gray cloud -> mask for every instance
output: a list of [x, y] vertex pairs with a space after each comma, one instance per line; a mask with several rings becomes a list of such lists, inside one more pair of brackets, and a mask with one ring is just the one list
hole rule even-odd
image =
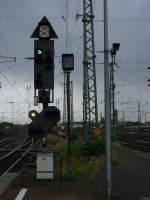
[[[62, 108], [63, 88], [60, 82], [63, 82], [63, 74], [61, 68], [61, 54], [65, 52], [65, 31], [66, 25], [61, 16], [65, 16], [65, 1], [59, 0], [52, 1], [46, 0], [42, 1], [38, 0], [15, 0], [11, 1], [7, 0], [2, 0], [0, 10], [0, 55], [7, 56], [13, 56], [17, 57], [17, 66], [13, 67], [15, 63], [5, 64], [1, 64], [1, 69], [6, 78], [4, 78], [1, 74], [2, 88], [0, 92], [3, 94], [3, 101], [24, 101], [27, 97], [27, 93], [25, 93], [25, 89], [28, 84], [33, 84], [33, 62], [24, 63], [24, 57], [33, 56], [33, 40], [29, 37], [43, 15], [46, 15], [49, 19], [54, 27], [59, 37], [59, 39], [55, 41], [55, 52], [56, 56], [55, 63], [56, 66], [55, 71], [55, 98], [60, 98], [60, 105]], [[117, 61], [120, 67], [115, 74], [116, 86], [116, 90], [120, 91], [116, 97], [116, 101], [126, 101], [130, 100], [137, 101], [145, 99], [145, 102], [149, 97], [149, 89], [147, 86], [147, 79], [150, 75], [150, 73], [146, 69], [150, 64], [145, 62], [150, 60], [149, 56], [150, 48], [150, 30], [149, 26], [150, 18], [149, 12], [150, 6], [149, 0], [128, 0], [124, 1], [116, 0], [108, 0], [109, 14], [109, 47], [114, 42], [121, 42], [120, 50], [117, 56]], [[75, 18], [76, 13], [82, 14], [82, 0], [69, 0], [69, 51], [75, 53], [75, 70], [72, 74], [72, 78], [74, 81], [74, 104], [75, 116], [83, 118], [81, 113], [82, 107], [82, 41], [82, 21], [81, 17], [77, 22]], [[98, 93], [99, 113], [103, 111], [103, 90], [103, 65], [97, 64], [97, 75]], [[96, 50], [103, 50], [103, 23], [100, 21], [95, 21], [95, 34]], [[95, 19], [103, 19], [103, 1], [96, 0], [94, 1]], [[97, 54], [96, 62], [99, 63], [103, 63], [103, 54]], [[22, 104], [19, 112], [27, 111], [27, 105]], [[143, 111], [147, 111], [150, 109], [148, 105], [142, 107]], [[32, 85], [31, 96], [31, 104], [33, 101], [33, 85]], [[5, 111], [5, 106], [1, 106], [1, 112]], [[10, 81], [16, 81], [16, 84], [8, 83]], [[112, 21], [113, 19], [122, 21]], [[130, 117], [135, 119], [135, 115]], [[137, 62], [135, 64], [131, 62]], [[4, 70], [8, 68], [10, 70]], [[21, 94], [20, 96], [17, 91]]]

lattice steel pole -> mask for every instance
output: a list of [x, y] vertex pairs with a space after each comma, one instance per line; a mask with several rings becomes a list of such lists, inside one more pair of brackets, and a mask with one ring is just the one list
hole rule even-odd
[[96, 77], [95, 57], [95, 52], [94, 33], [94, 25], [93, 21], [94, 17], [93, 12], [93, 4], [92, 0], [83, 0], [83, 22], [84, 50], [83, 70], [83, 119], [84, 127], [85, 137], [89, 137], [91, 127], [98, 127], [98, 117], [97, 98]]

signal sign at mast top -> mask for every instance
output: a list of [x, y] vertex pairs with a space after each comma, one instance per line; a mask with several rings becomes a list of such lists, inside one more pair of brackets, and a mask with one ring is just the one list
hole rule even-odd
[[51, 24], [45, 16], [44, 16], [40, 22], [38, 24], [36, 28], [33, 33], [32, 32], [31, 38], [48, 39], [57, 39], [58, 37], [56, 33]]

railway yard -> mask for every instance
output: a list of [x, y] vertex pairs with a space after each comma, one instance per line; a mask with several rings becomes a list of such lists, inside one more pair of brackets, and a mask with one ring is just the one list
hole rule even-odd
[[[65, 145], [66, 141], [66, 138], [62, 138], [55, 133], [55, 135], [47, 134], [47, 144], [43, 146], [43, 142], [42, 138], [29, 138], [25, 131], [23, 134], [19, 130], [18, 132], [9, 134], [2, 138], [0, 142], [0, 199], [10, 200], [17, 199], [18, 195], [22, 194], [23, 196], [21, 199], [27, 200], [38, 199], [46, 200], [51, 199], [82, 199], [99, 199], [99, 197], [105, 200], [105, 191], [104, 182], [105, 172], [103, 172], [103, 168], [100, 167], [100, 175], [96, 176], [94, 182], [87, 178], [83, 178], [81, 174], [74, 177], [74, 179], [68, 182], [64, 176], [61, 162], [65, 162], [64, 157], [61, 161], [61, 155], [57, 160], [58, 167], [54, 174], [55, 177], [53, 181], [43, 180], [36, 180], [36, 153], [49, 151], [50, 152], [55, 151], [50, 148], [55, 144], [57, 146], [58, 141]], [[114, 142], [119, 146], [112, 151], [115, 155], [116, 162], [114, 162], [112, 170], [113, 174], [113, 199], [133, 200], [144, 199], [149, 197], [149, 180], [150, 175], [147, 167], [150, 166], [150, 133], [147, 126], [147, 130], [141, 127], [128, 127], [128, 131], [122, 133], [117, 136], [117, 141]], [[132, 189], [131, 183], [128, 182], [132, 182], [135, 186], [134, 191], [130, 190], [126, 191], [125, 187], [129, 188], [129, 184]], [[134, 171], [133, 167], [137, 165], [139, 167]], [[94, 156], [90, 162], [93, 162]], [[143, 177], [140, 175], [142, 171]], [[121, 184], [118, 185], [119, 181]]]
[[117, 0], [46, 0], [42, 1], [38, 0], [25, 1], [17, 0], [2, 0], [0, 4], [0, 116], [0, 200], [150, 200], [150, 73], [150, 30], [149, 26], [150, 20], [150, 0], [127, 0], [123, 1]]
[[119, 135], [118, 140], [119, 140], [121, 145], [131, 148], [146, 152], [150, 152], [150, 127], [148, 126], [129, 126], [126, 131], [125, 133]]

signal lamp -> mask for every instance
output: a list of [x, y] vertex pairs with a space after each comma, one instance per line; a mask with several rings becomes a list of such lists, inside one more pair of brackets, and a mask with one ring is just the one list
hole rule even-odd
[[38, 65], [39, 64], [43, 63], [43, 55], [44, 53], [42, 49], [41, 48], [37, 48], [35, 51], [35, 61]]
[[29, 118], [32, 120], [36, 119], [38, 115], [38, 112], [35, 110], [31, 110], [29, 113]]
[[50, 55], [49, 55], [45, 57], [45, 62], [46, 64], [50, 64], [54, 61], [53, 60]]
[[43, 74], [40, 73], [36, 74], [36, 76], [35, 85], [40, 88], [41, 88], [42, 84], [43, 84], [42, 75]]
[[37, 54], [35, 55], [41, 56], [39, 55], [43, 55], [43, 50], [41, 48], [37, 48], [35, 53]]
[[31, 117], [33, 117], [33, 119], [36, 115], [34, 111], [32, 114], [31, 112]]

